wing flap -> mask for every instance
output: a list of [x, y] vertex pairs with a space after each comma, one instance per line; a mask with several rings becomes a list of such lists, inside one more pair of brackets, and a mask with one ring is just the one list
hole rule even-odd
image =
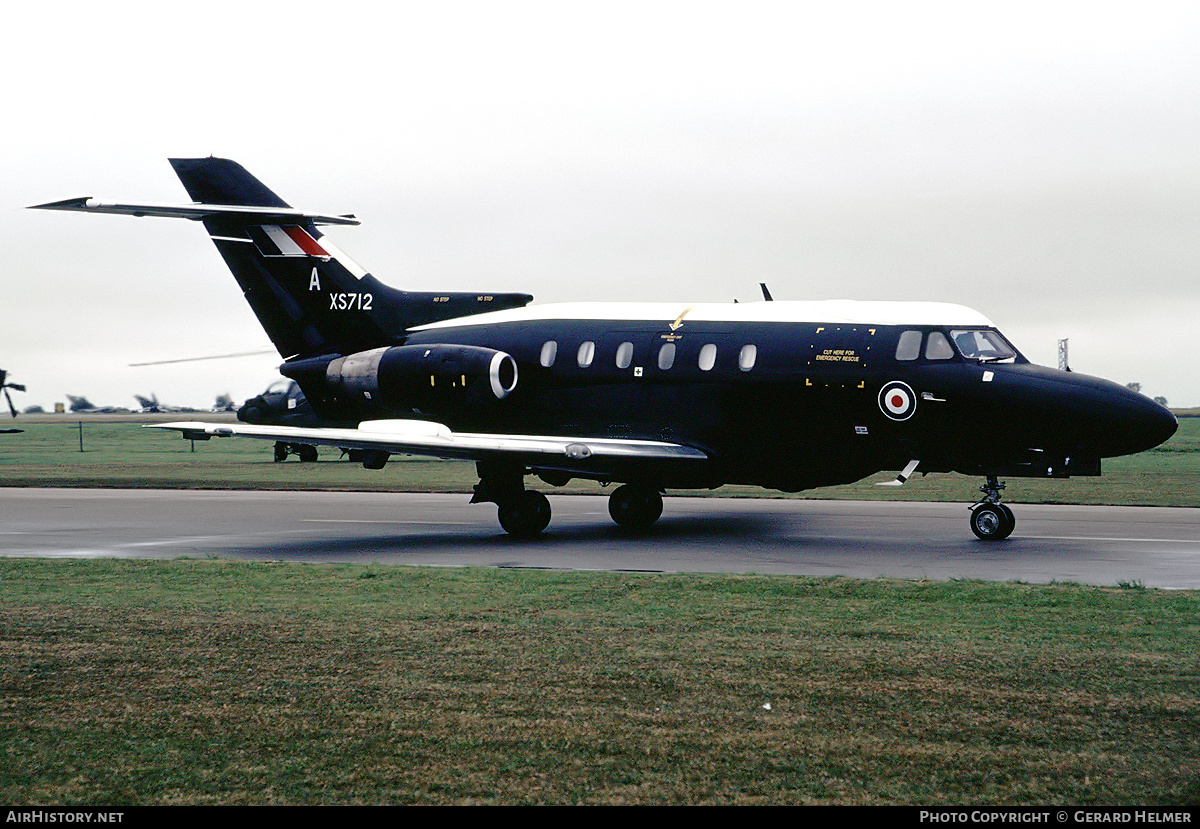
[[365, 421], [356, 429], [292, 427], [230, 423], [179, 422], [150, 424], [144, 427], [179, 431], [186, 437], [245, 437], [265, 440], [326, 445], [344, 448], [380, 450], [398, 454], [414, 454], [453, 459], [481, 460], [498, 456], [522, 457], [534, 461], [541, 459], [554, 464], [577, 464], [593, 458], [614, 460], [701, 461], [708, 459], [707, 453], [693, 447], [668, 442], [615, 438], [456, 433], [437, 422], [406, 420]]
[[319, 225], [358, 225], [361, 221], [351, 214], [341, 215], [327, 215], [286, 207], [274, 207], [204, 204], [191, 204], [179, 205], [148, 203], [139, 204], [104, 201], [91, 197], [80, 197], [31, 206], [31, 209], [40, 209], [141, 216], [148, 216], [202, 220], [208, 218], [224, 218], [244, 221], [248, 224], [293, 224], [311, 221]]

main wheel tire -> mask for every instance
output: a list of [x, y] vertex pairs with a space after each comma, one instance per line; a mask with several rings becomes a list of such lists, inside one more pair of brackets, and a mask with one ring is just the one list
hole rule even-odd
[[525, 490], [517, 498], [498, 504], [498, 519], [501, 526], [507, 533], [519, 538], [530, 538], [536, 536], [546, 529], [551, 519], [551, 509], [548, 499], [542, 493], [531, 490]]
[[301, 445], [298, 452], [300, 461], [303, 462], [314, 462], [318, 460], [318, 452], [317, 447], [310, 445]]
[[643, 532], [649, 529], [661, 516], [663, 509], [663, 500], [658, 491], [649, 487], [634, 485], [623, 485], [613, 492], [609, 500], [609, 509], [610, 515], [616, 524], [623, 529], [632, 532]]
[[1005, 514], [1007, 522], [1007, 529], [1004, 536], [1007, 537], [1012, 533], [1015, 528], [1015, 517], [1011, 509], [1007, 506], [1003, 504], [996, 504]]
[[274, 445], [274, 462], [281, 462], [286, 461], [289, 453], [286, 443], [280, 442], [276, 442]]
[[971, 513], [970, 524], [973, 533], [980, 539], [986, 541], [999, 541], [1008, 537], [1013, 531], [1015, 527], [1015, 518], [1010, 509], [1006, 506], [998, 504], [984, 503], [974, 508]]

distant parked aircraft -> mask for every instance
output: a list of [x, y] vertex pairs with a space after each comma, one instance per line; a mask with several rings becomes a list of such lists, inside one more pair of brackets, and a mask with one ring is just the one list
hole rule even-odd
[[[323, 420], [316, 415], [296, 380], [281, 378], [273, 383], [261, 394], [247, 401], [238, 411], [238, 419], [249, 424], [296, 427], [321, 427], [336, 426], [351, 428], [357, 425], [351, 422], [332, 422]], [[274, 456], [276, 461], [285, 461], [290, 454], [296, 454], [302, 462], [317, 460], [316, 445], [279, 440], [274, 444]], [[342, 449], [353, 460], [360, 460], [360, 450]]]
[[143, 413], [169, 413], [192, 412], [199, 411], [194, 408], [183, 407], [161, 404], [154, 393], [149, 397], [135, 394]]
[[117, 407], [98, 407], [92, 404], [86, 397], [67, 394], [66, 396], [69, 402], [69, 409], [72, 413], [95, 414], [122, 413], [129, 413], [131, 410], [127, 408]]

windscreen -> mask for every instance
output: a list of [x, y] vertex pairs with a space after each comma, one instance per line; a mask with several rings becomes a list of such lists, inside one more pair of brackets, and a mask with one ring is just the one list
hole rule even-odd
[[951, 331], [951, 337], [956, 347], [964, 358], [979, 360], [985, 362], [994, 362], [1017, 358], [1017, 352], [1004, 337], [994, 330], [982, 329], [961, 329]]

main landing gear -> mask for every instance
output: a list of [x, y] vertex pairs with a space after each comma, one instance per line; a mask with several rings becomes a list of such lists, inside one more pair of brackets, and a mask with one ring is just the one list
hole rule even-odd
[[528, 538], [538, 535], [548, 526], [551, 516], [551, 508], [547, 497], [542, 493], [532, 490], [524, 490], [518, 495], [498, 502], [498, 520], [504, 530], [511, 535], [521, 538]]
[[315, 462], [318, 458], [318, 451], [316, 446], [305, 444], [297, 444], [280, 441], [274, 444], [274, 462], [284, 462], [290, 454], [294, 454], [298, 455], [301, 462]]
[[551, 509], [547, 497], [539, 492], [524, 489], [524, 468], [506, 464], [482, 462], [476, 465], [481, 481], [475, 486], [471, 503], [491, 502], [497, 505], [499, 522], [504, 530], [515, 537], [530, 538], [539, 534], [548, 526], [551, 516]]
[[971, 507], [970, 525], [973, 532], [979, 539], [986, 541], [999, 541], [1008, 537], [1015, 529], [1015, 518], [1011, 510], [1000, 502], [1002, 492], [1005, 488], [1005, 484], [998, 481], [995, 476], [988, 476], [985, 485], [979, 488], [984, 497]]
[[[506, 532], [518, 538], [533, 538], [547, 528], [551, 517], [551, 509], [548, 499], [542, 493], [524, 488], [524, 469], [505, 465], [481, 463], [477, 465], [481, 481], [475, 486], [471, 503], [491, 502], [497, 505], [499, 523]], [[648, 530], [663, 513], [663, 501], [659, 490], [651, 486], [638, 484], [627, 484], [619, 487], [611, 494], [609, 501], [609, 513], [618, 526], [627, 532], [638, 533]]]
[[609, 497], [609, 514], [621, 529], [630, 532], [643, 532], [649, 529], [661, 516], [663, 509], [663, 498], [657, 489], [643, 485], [628, 484], [618, 487]]

